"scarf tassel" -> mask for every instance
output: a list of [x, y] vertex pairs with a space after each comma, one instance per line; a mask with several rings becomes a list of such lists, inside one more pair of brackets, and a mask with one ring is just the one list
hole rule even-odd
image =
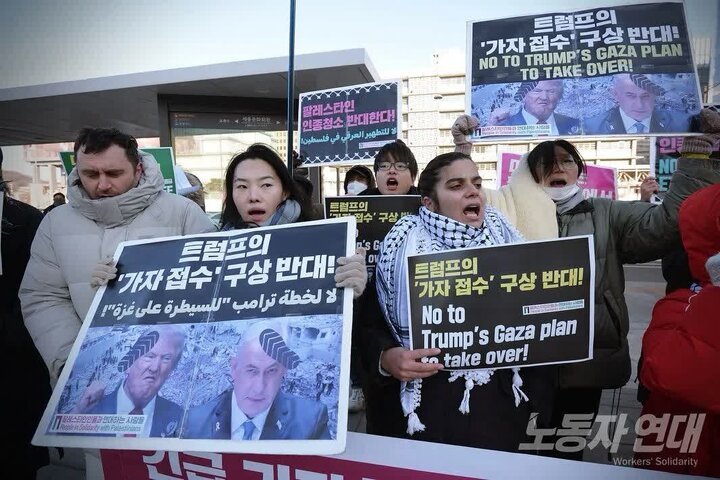
[[408, 425], [407, 432], [410, 436], [417, 432], [423, 432], [426, 428], [424, 424], [420, 420], [417, 414], [413, 410], [408, 416]]
[[420, 404], [421, 400], [422, 379], [415, 379], [408, 384], [401, 387], [401, 404], [404, 415], [408, 418], [407, 429], [408, 435], [412, 435], [417, 432], [423, 432], [426, 428], [419, 418], [415, 411]]
[[459, 407], [459, 411], [463, 414], [468, 414], [470, 411], [470, 403], [469, 405], [470, 397], [470, 392], [476, 383], [471, 379], [466, 379], [465, 386], [464, 395], [463, 393], [463, 398]]

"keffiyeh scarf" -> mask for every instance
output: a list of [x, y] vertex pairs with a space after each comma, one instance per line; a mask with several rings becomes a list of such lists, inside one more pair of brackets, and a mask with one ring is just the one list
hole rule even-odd
[[[385, 238], [377, 265], [377, 287], [379, 302], [394, 338], [405, 348], [409, 348], [409, 317], [407, 307], [406, 274], [405, 262], [408, 255], [462, 248], [488, 246], [524, 241], [522, 235], [494, 207], [486, 206], [484, 223], [480, 228], [461, 223], [421, 207], [418, 215], [406, 216], [397, 222]], [[408, 418], [408, 435], [425, 429], [414, 410], [420, 406], [422, 379], [416, 379], [409, 382], [401, 382], [401, 403], [404, 413]], [[476, 385], [483, 385], [489, 382], [495, 369], [453, 371], [450, 375], [449, 382], [461, 378], [465, 379], [465, 391], [459, 409], [463, 413], [468, 413], [470, 390]], [[520, 388], [522, 384], [518, 368], [513, 368], [513, 390], [516, 405], [527, 398]]]

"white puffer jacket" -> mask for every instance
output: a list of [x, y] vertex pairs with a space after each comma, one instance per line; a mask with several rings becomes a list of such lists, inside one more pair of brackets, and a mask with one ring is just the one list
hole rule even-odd
[[125, 193], [114, 197], [92, 200], [83, 189], [76, 170], [72, 171], [68, 179], [68, 204], [56, 208], [45, 217], [38, 229], [32, 245], [31, 256], [19, 292], [25, 324], [37, 348], [47, 365], [54, 385], [75, 340], [95, 293], [89, 284], [93, 269], [102, 258], [113, 255], [119, 243], [123, 241], [202, 233], [215, 231], [214, 225], [198, 206], [186, 198], [163, 191], [163, 178], [158, 165], [152, 156], [142, 153], [143, 173], [139, 184]]

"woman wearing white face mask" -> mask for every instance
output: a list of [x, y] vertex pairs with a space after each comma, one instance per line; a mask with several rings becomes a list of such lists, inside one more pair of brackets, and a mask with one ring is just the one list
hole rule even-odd
[[[507, 185], [496, 191], [487, 190], [488, 203], [499, 209], [528, 240], [545, 239], [593, 234], [596, 266], [595, 281], [595, 330], [592, 360], [559, 366], [559, 385], [554, 406], [552, 427], [560, 427], [565, 414], [597, 414], [602, 388], [621, 388], [629, 381], [631, 370], [628, 344], [629, 316], [624, 297], [624, 281], [623, 264], [646, 262], [657, 259], [678, 246], [680, 242], [677, 221], [678, 209], [683, 200], [695, 191], [708, 185], [720, 182], [720, 161], [709, 158], [713, 143], [720, 135], [720, 114], [705, 108], [699, 116], [700, 130], [709, 134], [686, 139], [669, 189], [662, 204], [616, 201], [604, 198], [585, 198], [576, 181], [586, 168], [575, 146], [564, 140], [543, 141], [522, 158]], [[469, 134], [476, 123], [472, 117], [462, 116], [455, 123], [453, 130], [458, 151], [467, 149], [468, 143], [462, 134]], [[556, 457], [582, 459], [582, 453], [554, 453]]]
[[375, 180], [372, 171], [367, 167], [360, 165], [356, 165], [347, 171], [345, 176], [344, 185], [345, 195], [358, 195], [365, 190], [375, 188]]

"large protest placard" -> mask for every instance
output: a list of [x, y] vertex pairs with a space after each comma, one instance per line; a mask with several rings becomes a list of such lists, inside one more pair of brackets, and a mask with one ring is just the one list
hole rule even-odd
[[420, 195], [369, 195], [361, 196], [325, 197], [324, 209], [326, 218], [338, 218], [346, 216], [354, 216], [357, 224], [357, 231], [356, 246], [366, 249], [366, 262], [369, 279], [373, 278], [380, 247], [385, 237], [397, 220], [406, 215], [417, 214], [420, 206]]
[[[617, 176], [615, 168], [589, 164], [585, 163], [585, 170], [578, 178], [578, 186], [582, 188], [583, 194], [585, 198], [596, 197], [617, 200]], [[497, 189], [507, 184], [511, 174], [518, 166], [522, 155], [514, 153], [501, 153], [497, 165]]]
[[546, 241], [457, 250], [409, 256], [407, 260], [411, 348], [438, 348], [443, 350], [438, 357], [430, 357], [429, 361], [442, 363], [446, 369], [501, 368], [583, 361], [592, 358], [594, 326], [594, 257], [592, 236], [583, 236]]
[[300, 153], [306, 166], [330, 164], [337, 165], [371, 160], [383, 145], [398, 138], [401, 128], [400, 82], [396, 81], [380, 82], [305, 93], [300, 95], [300, 124], [299, 133]]
[[[663, 198], [669, 187], [672, 176], [677, 168], [677, 163], [683, 143], [685, 137], [656, 137], [650, 145], [650, 175], [654, 176], [658, 184], [658, 197]], [[720, 155], [720, 140], [713, 145], [713, 152]]]
[[337, 453], [344, 449], [346, 433], [352, 293], [335, 287], [334, 274], [337, 258], [355, 252], [355, 218], [347, 218], [120, 244], [116, 255], [118, 279], [97, 293], [34, 438], [35, 444], [52, 446], [278, 453]]
[[[139, 149], [153, 156], [158, 163], [164, 179], [164, 190], [169, 193], [176, 193], [176, 184], [174, 167], [175, 163], [172, 147], [148, 147]], [[66, 173], [69, 174], [74, 168], [76, 164], [76, 159], [73, 151], [60, 151], [59, 155]]]
[[475, 139], [493, 136], [529, 137], [579, 135], [628, 135], [681, 134], [690, 131], [690, 117], [699, 112], [701, 105], [699, 84], [693, 60], [683, 3], [666, 2], [572, 10], [468, 23], [466, 112], [479, 119], [479, 127], [473, 135]]

